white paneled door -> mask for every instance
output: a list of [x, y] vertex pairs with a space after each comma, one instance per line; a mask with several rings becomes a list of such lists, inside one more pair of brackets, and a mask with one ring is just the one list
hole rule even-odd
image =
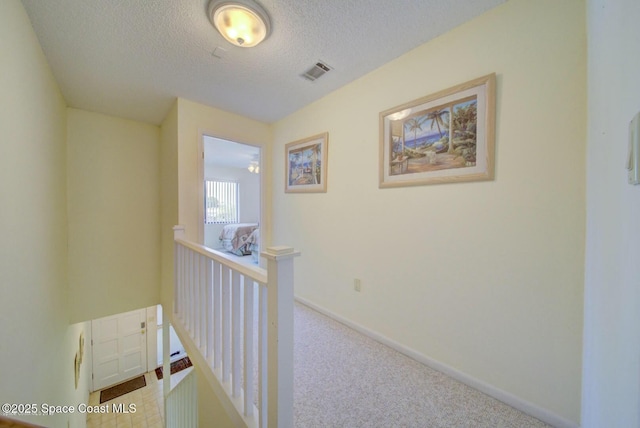
[[92, 322], [93, 384], [93, 390], [96, 391], [139, 375], [147, 371], [146, 345], [146, 310], [142, 309], [94, 320]]

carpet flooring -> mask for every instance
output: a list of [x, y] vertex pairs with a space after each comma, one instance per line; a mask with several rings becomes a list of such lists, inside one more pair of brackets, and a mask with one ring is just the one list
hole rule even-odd
[[408, 427], [450, 428], [454, 427], [493, 428], [536, 428], [549, 426], [540, 421], [420, 363], [297, 302], [294, 314], [294, 426], [302, 428], [329, 427], [369, 428]]
[[144, 375], [138, 377], [114, 386], [103, 390], [100, 393], [100, 404], [109, 401], [118, 397], [146, 386], [146, 381]]
[[[170, 364], [170, 371], [172, 375], [187, 368], [192, 366], [192, 363], [188, 356], [183, 358]], [[163, 368], [162, 366], [155, 369], [155, 372], [158, 380], [163, 380]]]

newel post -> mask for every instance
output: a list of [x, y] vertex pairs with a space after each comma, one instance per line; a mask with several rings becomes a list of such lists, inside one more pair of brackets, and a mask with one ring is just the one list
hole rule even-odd
[[185, 239], [185, 226], [181, 225], [177, 225], [173, 227], [174, 235], [174, 249], [173, 253], [174, 257], [174, 288], [173, 311], [174, 314], [178, 312], [179, 296], [179, 268], [181, 267], [180, 262], [178, 245], [175, 240]]
[[185, 235], [185, 226], [183, 225], [177, 225], [173, 227], [174, 235], [174, 239], [184, 239]]
[[269, 428], [293, 428], [293, 319], [294, 301], [293, 278], [293, 259], [301, 254], [290, 247], [279, 246], [267, 248], [261, 255], [267, 259], [267, 371], [268, 375], [267, 400], [267, 416]]

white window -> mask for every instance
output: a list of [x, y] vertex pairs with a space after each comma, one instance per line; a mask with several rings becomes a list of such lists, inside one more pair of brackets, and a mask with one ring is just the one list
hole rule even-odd
[[238, 190], [238, 183], [234, 181], [224, 180], [205, 180], [205, 223], [210, 224], [218, 224], [239, 223]]

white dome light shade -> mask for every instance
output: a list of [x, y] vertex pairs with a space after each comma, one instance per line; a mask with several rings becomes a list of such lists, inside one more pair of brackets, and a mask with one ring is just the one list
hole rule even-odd
[[264, 9], [254, 2], [246, 0], [238, 1], [228, 1], [212, 0], [209, 6], [209, 17], [212, 23], [215, 27], [225, 39], [236, 46], [245, 47], [254, 47], [264, 40], [270, 34], [270, 25], [269, 18]]

